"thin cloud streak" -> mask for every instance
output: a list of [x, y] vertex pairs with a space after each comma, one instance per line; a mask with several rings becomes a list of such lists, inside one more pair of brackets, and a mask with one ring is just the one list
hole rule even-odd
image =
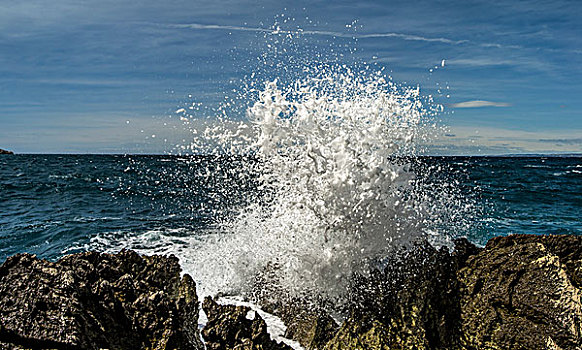
[[[510, 49], [517, 50], [528, 49], [520, 45], [512, 45], [490, 42], [482, 43], [478, 43], [465, 39], [456, 40], [442, 37], [427, 37], [418, 35], [392, 32], [384, 33], [374, 33], [364, 34], [314, 30], [285, 30], [270, 28], [237, 26], [213, 24], [188, 23], [186, 24], [168, 24], [167, 27], [172, 28], [209, 30], [224, 30], [250, 32], [257, 32], [276, 35], [277, 34], [294, 34], [317, 35], [356, 39], [379, 38], [396, 38], [408, 41], [416, 41], [441, 43], [451, 45], [473, 45], [484, 48]], [[555, 49], [539, 47], [529, 48], [530, 49], [557, 52], [567, 52], [577, 54], [582, 54], [582, 50]]]
[[562, 138], [560, 139], [541, 139], [537, 140], [540, 142], [549, 143], [561, 144], [568, 145], [582, 145], [582, 138]]
[[509, 107], [512, 105], [511, 104], [503, 102], [496, 102], [480, 100], [471, 100], [473, 101], [468, 101], [457, 103], [451, 104], [450, 107], [455, 108], [471, 108], [492, 107]]
[[457, 45], [465, 44], [471, 42], [468, 40], [454, 40], [440, 37], [434, 38], [401, 33], [373, 33], [367, 34], [347, 33], [331, 31], [309, 30], [304, 30], [300, 29], [296, 30], [289, 30], [273, 29], [258, 27], [249, 27], [211, 24], [189, 23], [191, 24], [171, 24], [167, 26], [171, 28], [223, 30], [253, 32], [257, 32], [276, 35], [279, 34], [295, 34], [314, 35], [331, 36], [335, 37], [359, 39], [372, 38], [397, 38], [409, 41], [437, 42], [446, 44]]
[[[510, 45], [491, 42], [483, 43], [478, 43], [465, 39], [456, 40], [442, 37], [427, 37], [418, 35], [392, 32], [384, 33], [373, 33], [365, 34], [315, 30], [304, 30], [300, 29], [294, 30], [283, 30], [275, 28], [251, 27], [212, 24], [190, 23], [186, 24], [170, 24], [166, 26], [172, 28], [191, 29], [214, 30], [227, 30], [234, 31], [257, 32], [276, 35], [277, 34], [294, 34], [317, 35], [338, 37], [345, 38], [361, 39], [374, 38], [396, 38], [408, 41], [417, 41], [441, 43], [451, 45], [473, 45], [485, 48], [512, 49], [516, 50], [527, 49], [523, 46], [519, 45]], [[537, 50], [546, 50], [546, 48], [533, 48]], [[575, 50], [574, 53], [580, 53], [580, 50]], [[559, 52], [564, 50], [555, 50]], [[566, 50], [569, 52], [572, 50]]]
[[275, 34], [276, 30], [264, 28], [256, 27], [231, 26], [227, 25], [203, 24], [193, 23], [188, 24], [172, 24], [168, 25], [169, 28], [190, 29], [204, 29], [227, 30], [238, 31], [257, 32], [261, 32]]
[[450, 127], [447, 131], [448, 135], [455, 135], [442, 137], [433, 140], [425, 146], [434, 154], [478, 154], [483, 155], [492, 154], [527, 153], [582, 153], [582, 140], [579, 136], [582, 131], [578, 129], [568, 130], [561, 129], [557, 130], [529, 131], [494, 127], [465, 126], [467, 127]]

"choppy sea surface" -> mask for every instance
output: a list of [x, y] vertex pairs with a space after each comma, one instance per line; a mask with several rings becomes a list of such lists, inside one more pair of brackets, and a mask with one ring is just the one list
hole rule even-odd
[[[230, 212], [260, 200], [262, 193], [253, 175], [239, 173], [240, 163], [254, 160], [241, 158], [189, 156], [79, 155], [4, 155], [0, 157], [0, 261], [15, 253], [28, 252], [52, 260], [64, 254], [90, 249], [114, 250], [126, 247], [153, 253], [168, 253], [196, 248]], [[420, 157], [418, 168], [428, 165], [447, 169], [444, 176], [472, 200], [478, 210], [472, 219], [474, 224], [461, 234], [477, 244], [483, 244], [493, 236], [517, 233], [542, 234], [582, 234], [582, 157], [551, 157]]]

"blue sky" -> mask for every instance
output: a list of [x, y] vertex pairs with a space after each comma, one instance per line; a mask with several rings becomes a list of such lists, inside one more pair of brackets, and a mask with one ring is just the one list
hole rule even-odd
[[193, 101], [201, 105], [196, 117], [210, 116], [219, 103], [257, 67], [257, 57], [268, 51], [264, 31], [278, 21], [284, 29], [301, 28], [307, 32], [293, 47], [306, 60], [333, 58], [351, 63], [365, 61], [385, 68], [396, 82], [420, 86], [423, 94], [432, 94], [446, 109], [439, 117], [449, 130], [431, 146], [434, 154], [484, 154], [582, 152], [582, 21], [578, 20], [582, 9], [581, 1], [292, 1], [143, 1], [0, 0], [0, 147], [24, 153], [163, 153], [189, 138], [189, 132], [175, 115], [174, 110]]

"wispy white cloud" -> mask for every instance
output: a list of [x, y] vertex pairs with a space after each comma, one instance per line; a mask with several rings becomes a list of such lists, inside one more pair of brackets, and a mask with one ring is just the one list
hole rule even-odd
[[561, 138], [555, 139], [539, 139], [538, 141], [540, 142], [557, 144], [558, 145], [582, 145], [582, 138]]
[[446, 61], [448, 65], [453, 65], [475, 67], [494, 66], [513, 65], [517, 65], [522, 63], [515, 59], [503, 59], [496, 57], [476, 57], [474, 58], [462, 58], [458, 59], [452, 58]]
[[446, 38], [438, 37], [427, 37], [416, 35], [407, 34], [401, 33], [373, 33], [365, 34], [349, 33], [318, 31], [304, 31], [303, 33], [307, 34], [320, 35], [326, 35], [340, 37], [351, 37], [360, 39], [365, 38], [396, 38], [405, 40], [410, 41], [414, 41], [435, 42], [447, 44], [456, 45], [464, 44], [470, 42], [467, 40], [454, 40]]
[[470, 108], [491, 107], [507, 107], [511, 106], [511, 104], [504, 102], [497, 102], [481, 100], [474, 100], [470, 101], [466, 101], [458, 103], [451, 104], [450, 107], [455, 108]]
[[[582, 50], [576, 49], [556, 49], [545, 47], [526, 47], [521, 45], [491, 42], [477, 42], [466, 39], [454, 39], [443, 37], [431, 37], [413, 34], [392, 32], [382, 33], [365, 33], [316, 30], [304, 30], [300, 29], [294, 30], [285, 30], [273, 28], [225, 25], [215, 24], [187, 23], [189, 24], [169, 24], [168, 27], [177, 28], [236, 31], [251, 32], [257, 32], [269, 34], [293, 34], [316, 35], [358, 39], [377, 38], [395, 38], [410, 41], [417, 41], [437, 43], [452, 45], [470, 45], [485, 48], [490, 48], [520, 50], [530, 50], [554, 52], [566, 52], [574, 54], [582, 54]], [[481, 62], [477, 60], [469, 61], [471, 60], [456, 60], [456, 63], [471, 65], [494, 65], [515, 64], [515, 61], [504, 60]]]
[[499, 55], [493, 55], [489, 56], [477, 55], [473, 57], [459, 58], [451, 58], [447, 60], [447, 64], [451, 66], [466, 67], [488, 67], [486, 68], [492, 67], [496, 68], [504, 66], [524, 70], [536, 70], [541, 72], [552, 73], [556, 67], [552, 62], [539, 57], [525, 53], [523, 54], [518, 54], [507, 56], [507, 58], [500, 57]]
[[190, 23], [186, 24], [169, 24], [168, 26], [172, 28], [206, 29], [215, 30], [241, 31], [252, 32], [258, 32], [270, 34], [293, 34], [316, 35], [328, 36], [359, 39], [376, 38], [395, 38], [410, 41], [417, 41], [439, 43], [451, 45], [459, 45], [468, 44], [488, 48], [523, 49], [521, 45], [512, 45], [489, 42], [481, 43], [475, 42], [465, 39], [454, 39], [443, 37], [430, 37], [419, 35], [404, 33], [389, 32], [385, 33], [365, 33], [316, 30], [304, 30], [300, 29], [294, 30], [284, 30], [276, 28], [253, 27], [212, 24]]
[[409, 41], [415, 41], [434, 42], [455, 45], [469, 43], [469, 40], [456, 40], [440, 37], [428, 37], [410, 34], [389, 32], [390, 33], [371, 33], [365, 34], [344, 32], [316, 30], [304, 30], [300, 29], [294, 30], [283, 30], [275, 28], [249, 27], [211, 24], [190, 23], [188, 24], [170, 24], [169, 27], [174, 28], [204, 29], [217, 30], [237, 31], [256, 32], [271, 34], [292, 34], [315, 35], [328, 36], [359, 39], [370, 38], [396, 38]]
[[233, 26], [227, 25], [205, 24], [193, 23], [187, 24], [169, 24], [168, 27], [172, 28], [195, 29], [203, 29], [218, 30], [237, 31], [258, 32], [269, 33], [273, 33], [277, 30], [273, 29], [255, 27]]

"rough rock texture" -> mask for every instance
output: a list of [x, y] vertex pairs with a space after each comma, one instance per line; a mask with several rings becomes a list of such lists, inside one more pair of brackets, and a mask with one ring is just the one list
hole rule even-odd
[[331, 316], [321, 307], [317, 307], [310, 303], [295, 299], [290, 299], [284, 298], [284, 302], [280, 302], [273, 304], [266, 304], [264, 299], [262, 303], [257, 302], [264, 310], [280, 317], [287, 327], [284, 336], [289, 339], [296, 341], [303, 347], [308, 350], [313, 350], [322, 349], [338, 330], [339, 326]]
[[0, 154], [14, 154], [13, 152], [1, 149], [0, 150]]
[[296, 341], [303, 347], [308, 350], [313, 350], [322, 349], [338, 330], [339, 326], [336, 322], [325, 310], [323, 306], [324, 302], [320, 300], [309, 300], [290, 296], [287, 292], [280, 284], [277, 275], [277, 265], [269, 265], [262, 273], [257, 275], [251, 286], [251, 302], [259, 306], [265, 311], [278, 316], [284, 323], [287, 327], [284, 336], [289, 339]]
[[299, 342], [302, 346], [308, 350], [322, 349], [332, 338], [339, 328], [337, 324], [330, 315], [323, 310], [299, 310], [293, 313], [292, 309], [287, 311], [282, 319], [287, 327], [285, 337]]
[[225, 305], [220, 305], [214, 301], [211, 297], [206, 297], [202, 305], [203, 309], [207, 316], [208, 321], [202, 332], [208, 350], [292, 350], [288, 345], [272, 340], [267, 332], [267, 326], [264, 320], [255, 312], [248, 307], [243, 306]]
[[[370, 349], [425, 349], [454, 350], [533, 349], [582, 350], [582, 237], [513, 235], [491, 239], [485, 248], [479, 249], [465, 240], [458, 240], [453, 251], [435, 248], [425, 242], [420, 242], [385, 259], [370, 273], [354, 277], [346, 319], [340, 328], [318, 303], [281, 298], [284, 292], [268, 285], [273, 278], [261, 277], [256, 300], [265, 310], [279, 315], [287, 326], [286, 336], [299, 342], [308, 350]], [[53, 264], [26, 254], [12, 256], [0, 268], [0, 348], [115, 349], [202, 349], [197, 330], [198, 308], [194, 282], [187, 275], [180, 279], [180, 269], [176, 258], [146, 257], [128, 251], [115, 255], [88, 253], [68, 256]], [[264, 320], [248, 307], [221, 305], [206, 297], [203, 306], [209, 320], [203, 332], [209, 350], [289, 350], [288, 346], [270, 339]], [[275, 266], [266, 272], [277, 274]]]
[[325, 348], [329, 350], [344, 349], [451, 349], [457, 347], [459, 336], [459, 316], [460, 312], [458, 300], [456, 272], [463, 265], [470, 254], [476, 253], [477, 249], [465, 240], [459, 240], [455, 250], [451, 255], [446, 249], [437, 250], [426, 242], [418, 243], [411, 248], [400, 252], [384, 261], [385, 268], [373, 271], [369, 276], [359, 276], [354, 281], [351, 304], [348, 318]]
[[143, 257], [132, 251], [123, 251], [117, 255], [90, 253], [69, 255], [54, 263], [26, 254], [19, 254], [9, 258], [0, 267], [0, 343], [6, 348], [101, 349], [203, 349], [197, 328], [198, 304], [194, 281], [187, 275], [180, 277], [180, 269], [177, 258], [156, 256]]
[[541, 236], [517, 235], [492, 239], [484, 249], [478, 249], [465, 241], [458, 241], [455, 251], [451, 254], [443, 250], [438, 251], [425, 244], [419, 244], [405, 254], [388, 260], [386, 269], [357, 279], [350, 315], [325, 349], [464, 349], [468, 350], [487, 349], [582, 349], [582, 236]]
[[574, 236], [540, 236], [516, 235], [503, 238], [495, 238], [489, 241], [484, 250], [478, 254], [469, 258], [465, 267], [459, 271], [462, 344], [466, 349], [582, 349], [582, 305], [581, 301], [582, 267], [582, 237]]

